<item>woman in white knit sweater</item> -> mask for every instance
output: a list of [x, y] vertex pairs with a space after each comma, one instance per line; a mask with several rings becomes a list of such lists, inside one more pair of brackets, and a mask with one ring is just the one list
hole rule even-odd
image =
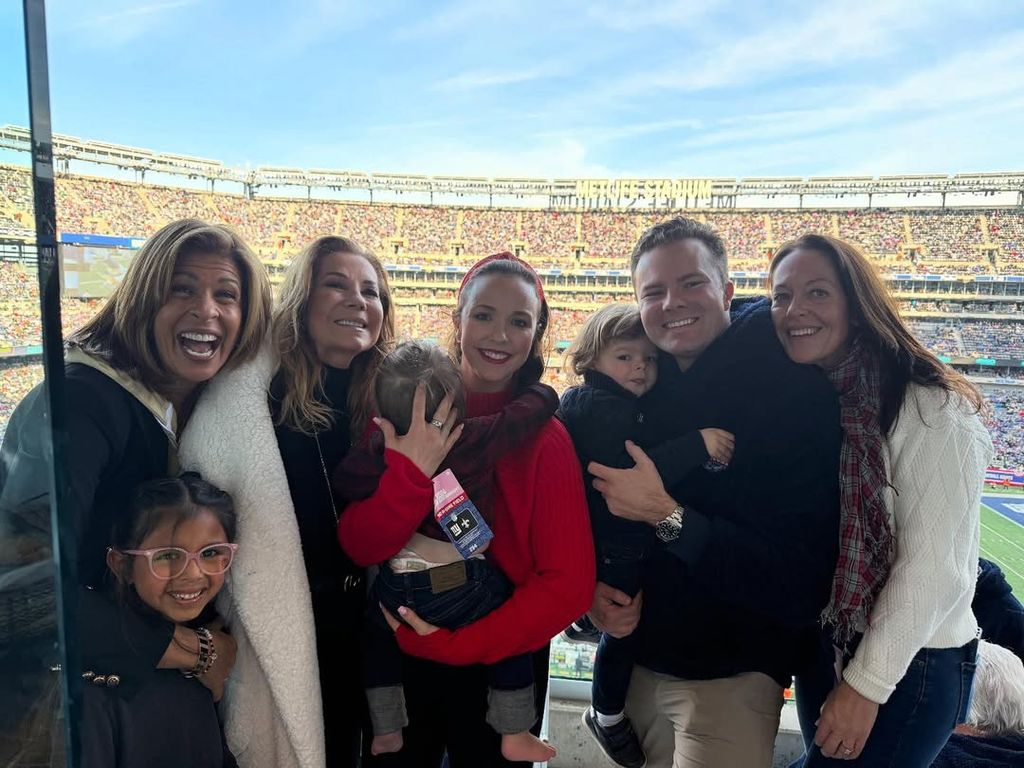
[[817, 668], [796, 682], [808, 752], [805, 767], [816, 768], [833, 764], [927, 768], [966, 713], [974, 670], [978, 629], [971, 607], [977, 571], [980, 497], [985, 470], [992, 455], [991, 440], [979, 417], [982, 397], [966, 379], [944, 365], [912, 336], [870, 262], [857, 248], [835, 238], [811, 234], [785, 244], [774, 256], [770, 269], [773, 320], [780, 340], [791, 360], [821, 367], [839, 393], [843, 431], [839, 557], [829, 603], [822, 616], [828, 643]]

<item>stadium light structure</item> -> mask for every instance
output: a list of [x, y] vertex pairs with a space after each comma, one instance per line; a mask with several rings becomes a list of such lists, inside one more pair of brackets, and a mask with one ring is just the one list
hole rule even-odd
[[[1017, 195], [1017, 204], [1024, 207], [1024, 171], [937, 175], [931, 174], [834, 177], [773, 177], [689, 179], [554, 179], [404, 174], [323, 169], [306, 169], [265, 166], [250, 170], [226, 166], [220, 161], [54, 134], [54, 152], [56, 159], [111, 166], [136, 171], [143, 177], [148, 172], [204, 179], [212, 184], [219, 181], [239, 184], [254, 198], [262, 187], [305, 187], [310, 198], [315, 189], [366, 192], [372, 198], [374, 193], [438, 195], [488, 200], [488, 204], [519, 201], [546, 201], [547, 208], [590, 209], [627, 209], [640, 205], [653, 208], [736, 208], [739, 199], [753, 198], [796, 197], [801, 208], [805, 198], [866, 197], [870, 208], [875, 195], [900, 196], [939, 195], [944, 207], [946, 195], [953, 193], [984, 196], [1007, 192]], [[0, 128], [0, 148], [29, 152], [31, 147], [27, 128], [9, 125]]]

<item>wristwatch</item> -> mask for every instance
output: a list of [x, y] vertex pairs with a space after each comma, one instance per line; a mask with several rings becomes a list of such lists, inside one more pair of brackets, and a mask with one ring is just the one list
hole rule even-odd
[[656, 525], [655, 531], [657, 538], [666, 543], [676, 540], [680, 535], [685, 508], [681, 505], [676, 505], [672, 512], [663, 520]]

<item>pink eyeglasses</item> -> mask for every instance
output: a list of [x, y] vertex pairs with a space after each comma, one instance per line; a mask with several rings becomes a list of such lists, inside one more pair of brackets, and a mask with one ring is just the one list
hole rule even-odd
[[202, 573], [209, 575], [218, 575], [228, 571], [239, 546], [233, 543], [220, 543], [209, 545], [193, 552], [177, 547], [163, 547], [141, 550], [113, 550], [126, 555], [145, 556], [152, 574], [157, 578], [163, 580], [173, 579], [183, 574], [193, 559]]

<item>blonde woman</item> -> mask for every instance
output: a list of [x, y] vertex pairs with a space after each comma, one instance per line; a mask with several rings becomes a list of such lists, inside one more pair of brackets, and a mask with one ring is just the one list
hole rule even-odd
[[357, 765], [365, 704], [359, 682], [356, 635], [365, 606], [364, 572], [345, 557], [336, 541], [337, 509], [327, 480], [368, 421], [372, 377], [395, 333], [385, 272], [373, 255], [348, 238], [329, 236], [317, 239], [294, 259], [285, 277], [274, 314], [272, 333], [259, 357], [216, 381], [199, 403], [183, 448], [183, 464], [233, 494], [238, 516], [239, 559], [220, 605], [238, 642], [238, 658], [227, 689], [223, 711], [227, 741], [242, 768], [315, 768]]
[[[61, 427], [66, 435], [70, 486], [62, 508], [75, 533], [80, 586], [98, 588], [105, 574], [105, 551], [113, 524], [127, 510], [129, 494], [142, 482], [166, 476], [176, 465], [177, 442], [205, 385], [222, 370], [253, 358], [270, 325], [271, 295], [265, 271], [242, 240], [229, 229], [190, 218], [167, 224], [145, 243], [99, 314], [69, 338], [64, 381], [66, 409]], [[28, 394], [13, 415], [4, 440], [0, 470], [0, 526], [16, 545], [0, 553], [0, 572], [5, 573], [5, 597], [18, 604], [17, 583], [31, 590], [41, 578], [52, 585], [49, 503], [48, 399], [41, 385]], [[158, 667], [194, 670], [199, 662], [197, 631], [161, 619], [120, 622], [116, 607], [104, 598], [102, 590], [82, 588], [79, 593], [76, 647], [82, 666], [68, 671], [110, 691], [112, 696], [127, 695]], [[20, 696], [2, 698], [0, 725], [32, 709], [31, 693], [57, 660], [30, 654], [46, 644], [17, 628], [1, 633], [7, 647], [2, 676]], [[234, 658], [233, 640], [215, 628], [211, 636], [218, 660], [199, 678], [218, 700]]]
[[371, 414], [372, 386], [376, 370], [395, 337], [393, 307], [385, 271], [375, 256], [352, 239], [331, 236], [317, 239], [296, 258], [286, 275], [274, 316], [274, 342], [280, 357], [280, 367], [270, 391], [278, 442], [294, 504], [311, 593], [315, 621], [326, 736], [327, 765], [331, 768], [357, 765], [366, 704], [358, 672], [358, 630], [366, 605], [365, 573], [342, 552], [337, 539], [338, 508], [330, 488], [330, 478], [352, 444], [361, 437]]

